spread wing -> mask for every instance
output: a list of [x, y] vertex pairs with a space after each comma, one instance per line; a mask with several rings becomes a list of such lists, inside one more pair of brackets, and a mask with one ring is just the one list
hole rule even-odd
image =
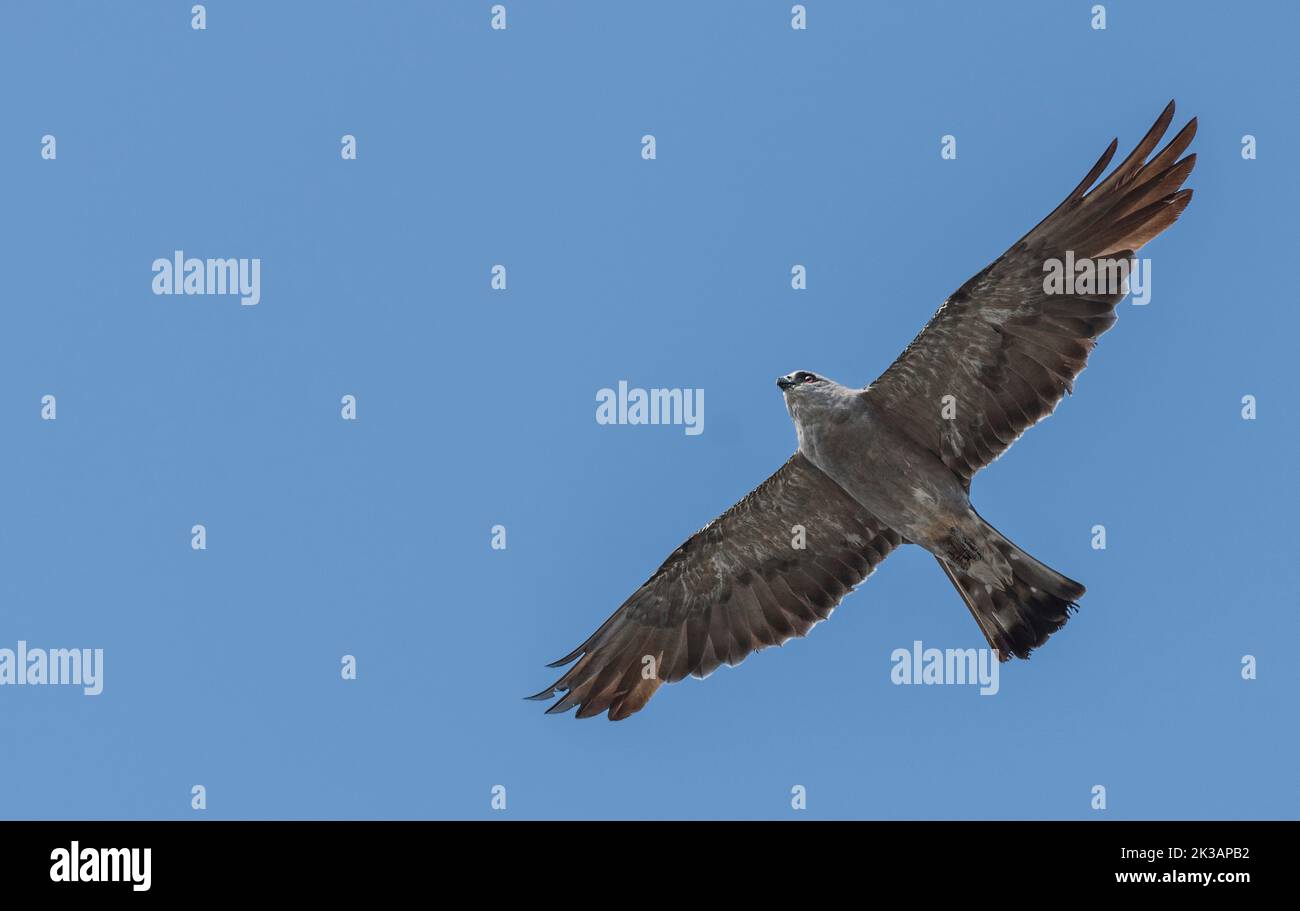
[[[1147, 160], [1172, 121], [1175, 106], [1172, 100], [1137, 147], [1108, 177], [1093, 187], [1116, 151], [1115, 140], [1083, 180], [1056, 209], [1009, 250], [956, 291], [894, 363], [864, 393], [915, 441], [933, 452], [968, 483], [973, 474], [1004, 452], [1028, 427], [1050, 414], [1081, 371], [1098, 337], [1113, 324], [1123, 293], [1046, 293], [1044, 264], [1053, 258], [1065, 264], [1070, 250], [1075, 261], [1108, 257], [1128, 262], [1133, 253], [1172, 224], [1191, 200], [1192, 190], [1179, 190], [1195, 164], [1195, 154], [1179, 159], [1196, 132], [1193, 118], [1158, 154]], [[956, 409], [945, 417], [945, 401]]]
[[[588, 717], [607, 710], [612, 721], [624, 718], [641, 709], [663, 682], [674, 683], [690, 674], [702, 678], [724, 663], [734, 666], [753, 652], [804, 634], [829, 615], [844, 596], [871, 573], [901, 540], [798, 452], [783, 467], [753, 491], [675, 550], [655, 573], [581, 646], [551, 667], [577, 662], [554, 684], [530, 699], [545, 699], [566, 692], [547, 712], [562, 712], [579, 705], [578, 717]], [[793, 546], [796, 524], [805, 527], [805, 548]]]

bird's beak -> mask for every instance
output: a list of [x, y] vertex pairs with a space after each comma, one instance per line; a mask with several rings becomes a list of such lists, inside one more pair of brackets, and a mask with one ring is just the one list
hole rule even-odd
[[788, 376], [777, 377], [776, 383], [781, 390], [786, 390], [795, 385], [794, 381]]

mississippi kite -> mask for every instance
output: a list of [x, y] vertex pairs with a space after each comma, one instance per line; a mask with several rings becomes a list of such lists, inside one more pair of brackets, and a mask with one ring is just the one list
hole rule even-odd
[[[577, 663], [534, 699], [560, 697], [547, 712], [578, 708], [578, 718], [606, 712], [615, 721], [641, 710], [661, 684], [736, 664], [754, 651], [804, 635], [901, 543], [916, 543], [934, 554], [999, 658], [1026, 657], [1065, 624], [1085, 588], [1022, 551], [981, 518], [969, 504], [970, 479], [1009, 447], [1028, 427], [1050, 414], [1082, 370], [1099, 336], [1111, 326], [1128, 287], [1101, 282], [1106, 262], [1127, 268], [1135, 252], [1175, 222], [1193, 193], [1181, 187], [1195, 164], [1195, 154], [1180, 158], [1196, 132], [1194, 118], [1158, 153], [1149, 158], [1174, 118], [1172, 100], [1132, 153], [1095, 187], [1118, 147], [1115, 141], [1061, 204], [1003, 255], [957, 289], [888, 369], [866, 389], [851, 389], [810, 371], [799, 371], [777, 379], [797, 431], [798, 450], [775, 474], [676, 549], [593, 635], [551, 667]], [[1093, 263], [1088, 282], [1053, 289], [1045, 278], [1051, 262]], [[793, 546], [792, 527], [806, 527], [806, 547]]]

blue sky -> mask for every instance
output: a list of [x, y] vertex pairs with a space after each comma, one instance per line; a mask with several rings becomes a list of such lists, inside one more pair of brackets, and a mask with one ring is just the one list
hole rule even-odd
[[[7, 299], [0, 316], [0, 647], [103, 647], [104, 693], [57, 687], [0, 687], [0, 816], [72, 818], [490, 818], [490, 788], [507, 787], [507, 818], [1295, 818], [1298, 687], [1293, 385], [1297, 216], [1294, 8], [1109, 2], [1106, 31], [1092, 30], [1088, 3], [808, 3], [808, 29], [792, 31], [788, 2], [514, 3], [504, 32], [489, 29], [489, 3], [208, 3], [206, 31], [191, 30], [187, 3], [8, 3], [0, 27], [2, 243]], [[1024, 549], [1089, 586], [1080, 614], [1029, 662], [1004, 666], [999, 693], [890, 684], [894, 648], [982, 646], [976, 625], [928, 553], [904, 547], [808, 638], [668, 688], [627, 723], [545, 716], [523, 697], [554, 679], [544, 665], [580, 643], [680, 542], [770, 474], [796, 445], [773, 377], [801, 367], [863, 385], [885, 368], [946, 296], [1048, 213], [1117, 134], [1124, 155], [1171, 97], [1200, 123], [1194, 201], [1178, 225], [1143, 250], [1154, 266], [1151, 304], [1124, 304], [1069, 400], [974, 482], [975, 507]], [[151, 294], [151, 263], [179, 248], [191, 256], [260, 258], [262, 302]], [[618, 383], [706, 390], [706, 431], [597, 425], [595, 393]], [[341, 135], [357, 136], [358, 160], [340, 159]], [[342, 395], [357, 396], [358, 421], [340, 419]], [[807, 265], [808, 289], [790, 289], [792, 264]], [[488, 287], [495, 263], [508, 267], [506, 291]], [[940, 160], [942, 135], [957, 137], [958, 159]], [[357, 656], [358, 679], [340, 679], [343, 654]], [[1242, 655], [1257, 657], [1258, 680], [1241, 680]], [[57, 421], [39, 419], [45, 394], [57, 396]], [[189, 546], [194, 523], [207, 526], [207, 550]], [[507, 527], [507, 550], [489, 548], [493, 525]], [[807, 811], [790, 809], [792, 786], [807, 788]], [[643, 134], [656, 135], [657, 160], [640, 158]], [[207, 788], [208, 809], [190, 809], [193, 785]], [[1241, 158], [1242, 135], [1257, 137], [1258, 159]], [[1107, 787], [1107, 810], [1089, 809], [1096, 784]], [[57, 160], [41, 159], [44, 134], [57, 137]], [[1240, 418], [1246, 394], [1258, 397], [1258, 419]], [[1107, 549], [1091, 548], [1093, 525], [1106, 525]]]

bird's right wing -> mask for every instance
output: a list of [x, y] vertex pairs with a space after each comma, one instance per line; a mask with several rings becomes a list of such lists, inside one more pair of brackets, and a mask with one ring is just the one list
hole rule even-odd
[[1112, 259], [1128, 263], [1136, 251], [1171, 225], [1191, 200], [1192, 190], [1180, 188], [1194, 167], [1196, 155], [1181, 157], [1196, 132], [1193, 118], [1159, 153], [1151, 155], [1172, 121], [1175, 106], [1170, 103], [1135, 149], [1111, 174], [1094, 187], [1117, 149], [1115, 141], [1067, 198], [1022, 239], [948, 298], [924, 329], [864, 394], [916, 442], [942, 459], [964, 482], [1006, 450], [1028, 427], [1052, 412], [1083, 368], [1099, 336], [1111, 326], [1125, 290], [1112, 288], [1048, 294], [1045, 282], [1045, 264]]
[[[531, 699], [546, 699], [565, 693], [547, 712], [562, 712], [579, 705], [578, 718], [606, 712], [616, 721], [641, 709], [662, 683], [707, 675], [723, 663], [735, 665], [752, 652], [805, 634], [818, 622], [828, 617], [840, 600], [902, 542], [898, 534], [883, 525], [798, 452], [783, 467], [753, 491], [675, 550], [655, 573], [583, 644], [552, 667], [578, 662], [555, 683]], [[796, 547], [797, 525], [804, 528], [803, 548]]]

